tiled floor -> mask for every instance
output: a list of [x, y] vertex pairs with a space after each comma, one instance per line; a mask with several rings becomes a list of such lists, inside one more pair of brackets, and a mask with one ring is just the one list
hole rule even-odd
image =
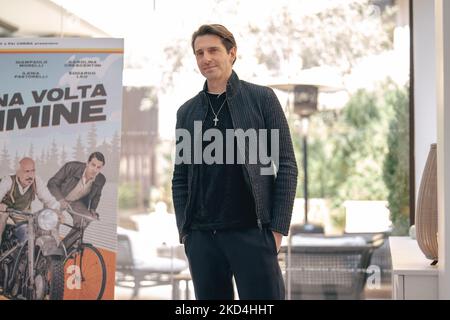
[[[172, 296], [172, 290], [171, 285], [162, 285], [148, 288], [144, 288], [140, 289], [139, 295], [134, 299], [139, 300], [171, 300]], [[367, 300], [378, 300], [391, 299], [391, 289], [389, 285], [382, 285], [380, 289], [365, 290], [365, 295]], [[115, 287], [115, 300], [127, 300], [131, 299], [133, 291], [132, 289], [119, 287]], [[193, 299], [194, 295], [193, 289], [190, 287], [190, 298]], [[181, 292], [181, 298], [184, 299], [185, 294], [183, 289]], [[7, 300], [6, 298], [0, 295], [0, 300]]]
[[[139, 300], [172, 300], [172, 292], [171, 285], [162, 285], [148, 288], [144, 288], [140, 289], [139, 295], [134, 299]], [[390, 300], [392, 295], [391, 290], [390, 284], [382, 284], [380, 288], [372, 289], [366, 288], [365, 293], [365, 300]], [[115, 287], [115, 300], [127, 300], [131, 299], [133, 291], [132, 289], [127, 288]], [[194, 292], [191, 283], [190, 290], [190, 299], [194, 299]], [[181, 295], [181, 299], [184, 299], [185, 296], [184, 287], [180, 289]]]
[[[134, 299], [139, 300], [172, 300], [172, 288], [170, 284], [168, 285], [164, 285], [146, 288], [140, 288], [138, 296]], [[127, 300], [132, 299], [133, 289], [120, 287], [115, 287], [115, 300]], [[185, 299], [185, 291], [184, 287], [180, 289], [181, 299]], [[194, 296], [194, 292], [191, 286], [189, 294], [192, 300]]]
[[392, 298], [392, 291], [391, 284], [389, 283], [382, 283], [380, 287], [381, 288], [374, 289], [370, 289], [366, 288], [364, 292], [365, 298], [367, 300], [391, 300]]

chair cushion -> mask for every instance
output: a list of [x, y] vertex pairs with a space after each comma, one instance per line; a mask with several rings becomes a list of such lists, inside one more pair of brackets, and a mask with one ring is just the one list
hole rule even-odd
[[188, 266], [186, 262], [180, 259], [173, 258], [173, 259], [169, 258], [157, 257], [151, 257], [151, 259], [139, 260], [135, 259], [135, 269], [139, 271], [153, 272], [160, 273], [178, 273], [186, 269]]
[[359, 236], [332, 237], [317, 237], [298, 235], [296, 235], [291, 237], [291, 245], [296, 246], [356, 246], [365, 246], [367, 243], [363, 237]]
[[136, 271], [150, 273], [178, 273], [188, 268], [188, 265], [186, 261], [178, 258], [162, 257], [158, 257], [156, 254], [156, 249], [149, 245], [145, 238], [138, 232], [118, 227], [118, 234], [126, 235], [129, 239], [132, 247], [132, 253], [131, 257], [134, 263], [133, 268]]

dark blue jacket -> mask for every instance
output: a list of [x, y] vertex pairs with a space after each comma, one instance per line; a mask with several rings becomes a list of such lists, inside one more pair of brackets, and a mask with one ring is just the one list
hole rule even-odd
[[[258, 226], [268, 225], [271, 230], [287, 235], [289, 230], [296, 190], [298, 171], [288, 124], [280, 104], [275, 94], [271, 88], [253, 84], [239, 79], [234, 70], [226, 86], [226, 97], [234, 128], [246, 130], [251, 129], [279, 129], [279, 162], [277, 175], [261, 175], [260, 169], [267, 166], [260, 163], [248, 164], [243, 165], [244, 177], [249, 186], [254, 198]], [[204, 121], [208, 108], [208, 101], [205, 91], [207, 86], [205, 81], [204, 90], [178, 108], [176, 129], [187, 129], [192, 137], [191, 146], [191, 164], [175, 164], [172, 182], [172, 192], [177, 224], [181, 240], [187, 232], [192, 215], [190, 205], [193, 198], [193, 193], [198, 190], [198, 182], [194, 167], [194, 141], [201, 142], [201, 136], [194, 137], [194, 121]], [[245, 151], [238, 150], [245, 153], [248, 160], [248, 143], [245, 143]], [[270, 153], [270, 138], [267, 144]]]

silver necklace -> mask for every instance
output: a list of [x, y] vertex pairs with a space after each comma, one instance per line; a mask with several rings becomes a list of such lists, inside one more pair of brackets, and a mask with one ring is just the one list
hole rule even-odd
[[213, 108], [209, 97], [207, 96], [209, 104], [210, 107], [214, 115], [215, 116], [213, 120], [214, 122], [214, 126], [217, 126], [218, 120], [219, 122], [218, 116], [220, 112], [226, 101], [226, 97], [219, 109], [217, 113], [216, 114]]

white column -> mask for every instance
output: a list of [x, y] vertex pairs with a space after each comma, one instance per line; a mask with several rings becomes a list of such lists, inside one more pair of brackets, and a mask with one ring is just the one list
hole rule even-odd
[[413, 0], [413, 25], [414, 87], [414, 125], [415, 135], [414, 139], [415, 157], [415, 188], [416, 200], [422, 175], [430, 147], [430, 144], [437, 142], [436, 93], [436, 73], [435, 40], [433, 36], [435, 27], [434, 6], [434, 1], [426, 0]]
[[437, 110], [437, 166], [438, 188], [438, 234], [439, 256], [439, 299], [450, 299], [450, 60], [450, 1], [446, 0], [435, 0], [435, 9], [436, 27], [435, 31], [436, 51], [436, 76]]

